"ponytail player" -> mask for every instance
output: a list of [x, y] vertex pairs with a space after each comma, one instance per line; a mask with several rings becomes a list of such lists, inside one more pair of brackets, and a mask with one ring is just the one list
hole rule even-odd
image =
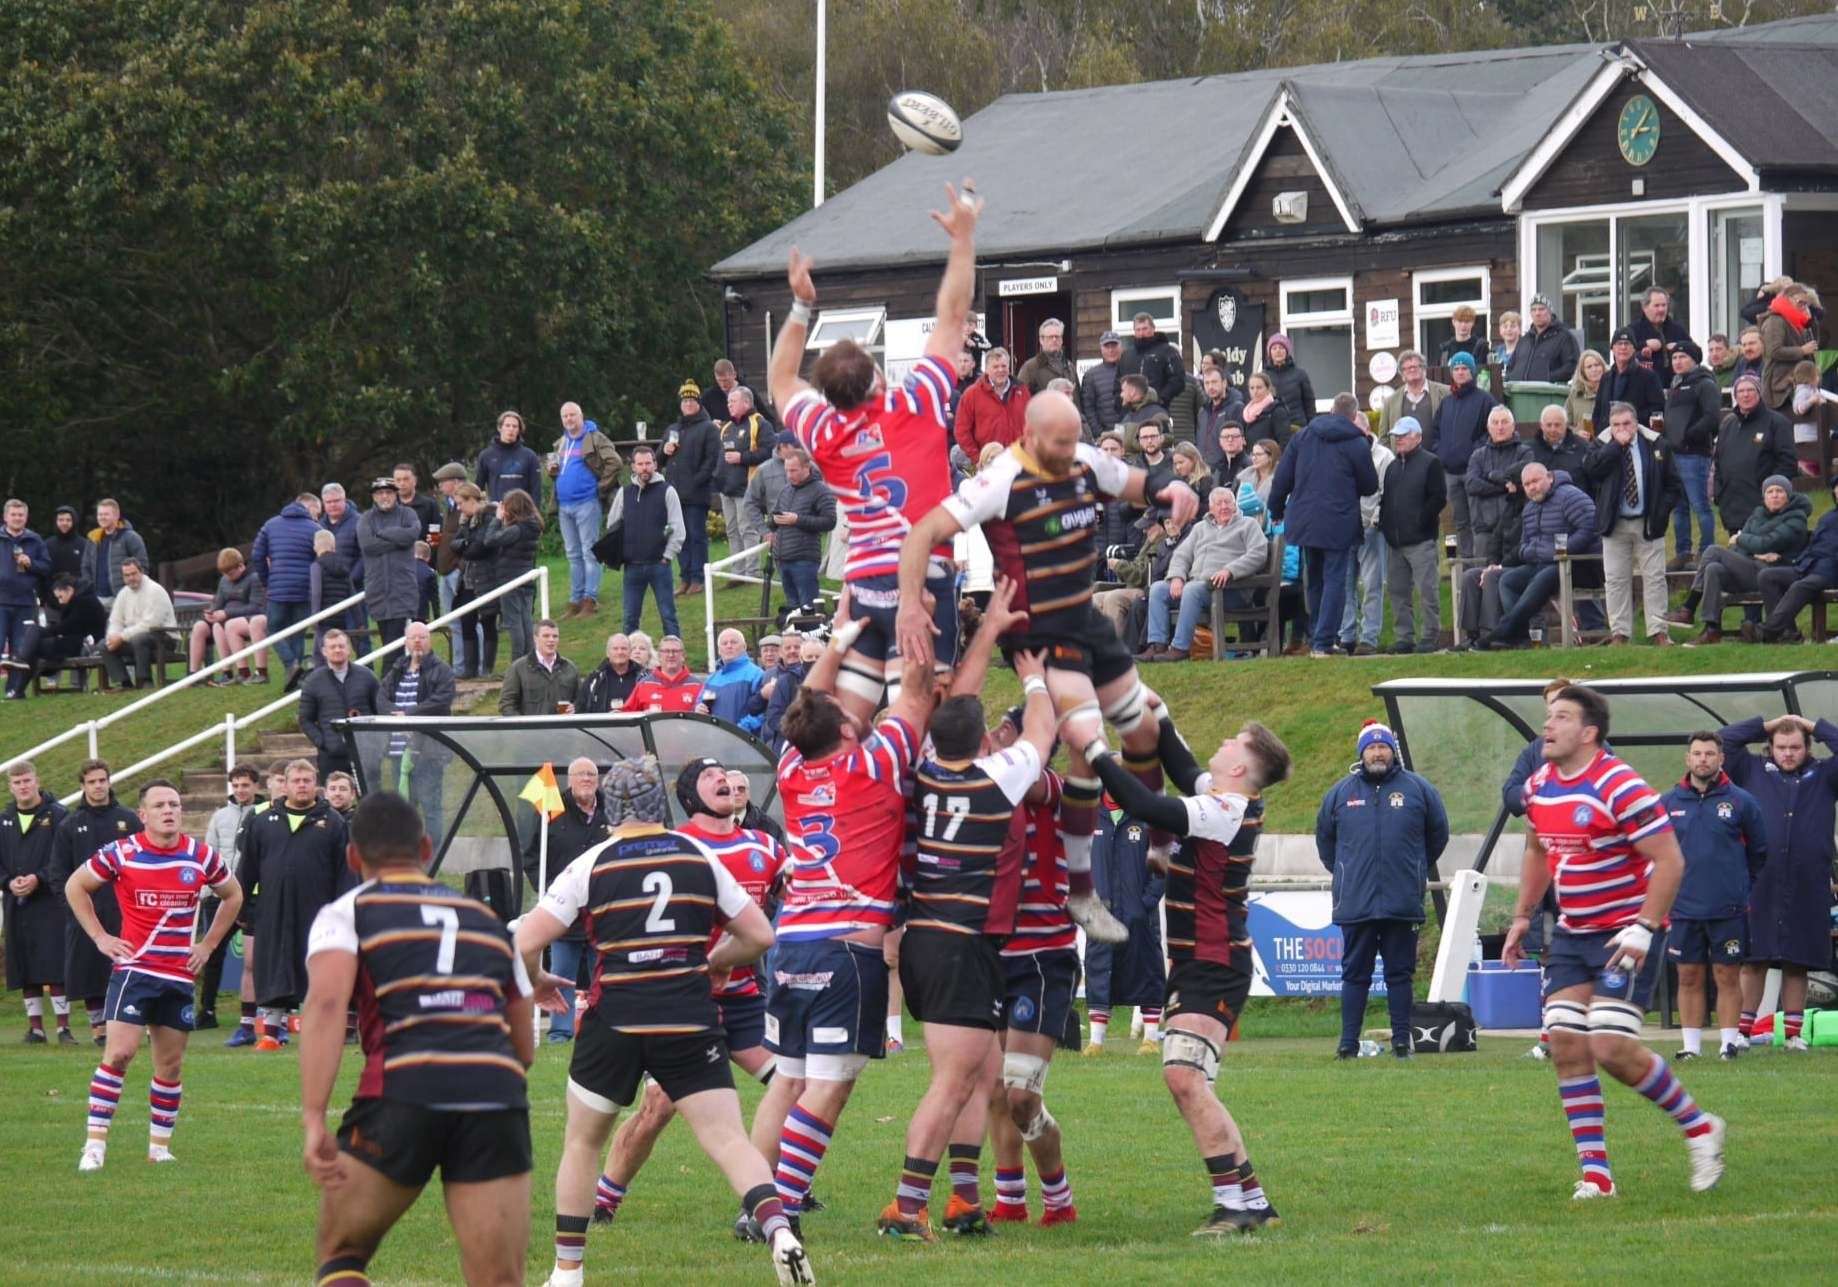
[[[532, 984], [502, 922], [488, 907], [425, 875], [433, 849], [417, 810], [398, 794], [378, 793], [365, 797], [353, 816], [345, 860], [365, 882], [320, 910], [309, 929], [300, 1053], [306, 1172], [323, 1188], [316, 1242], [319, 1287], [368, 1283], [367, 1266], [387, 1232], [414, 1204], [437, 1167], [466, 1282], [520, 1283], [526, 1258], [532, 1161], [525, 1074], [535, 1054]], [[327, 1128], [326, 1112], [342, 1053], [347, 1007], [355, 997], [364, 1061], [355, 1096], [334, 1138]]]
[[[169, 1146], [179, 1112], [183, 1055], [194, 1020], [195, 974], [232, 929], [243, 898], [241, 887], [212, 848], [181, 833], [182, 804], [178, 789], [168, 780], [154, 779], [139, 788], [140, 831], [105, 846], [74, 871], [65, 885], [65, 898], [76, 925], [114, 965], [105, 1000], [106, 1046], [89, 1093], [88, 1138], [77, 1169], [89, 1173], [103, 1169], [110, 1127], [122, 1093], [125, 1073], [146, 1034], [152, 1048], [148, 1160], [159, 1164], [175, 1161]], [[107, 884], [115, 888], [121, 919], [120, 935], [106, 933], [98, 919], [92, 895]], [[206, 935], [194, 942], [198, 906], [207, 887], [221, 902]]]

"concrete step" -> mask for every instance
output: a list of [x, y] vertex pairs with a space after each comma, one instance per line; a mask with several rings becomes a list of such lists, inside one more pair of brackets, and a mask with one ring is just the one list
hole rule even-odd
[[263, 732], [247, 752], [269, 762], [279, 759], [312, 758], [316, 755], [316, 749], [308, 738], [300, 732]]

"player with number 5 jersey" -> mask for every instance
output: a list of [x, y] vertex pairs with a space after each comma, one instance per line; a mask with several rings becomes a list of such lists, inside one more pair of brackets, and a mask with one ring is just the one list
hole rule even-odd
[[[787, 272], [794, 302], [778, 338], [769, 372], [770, 392], [789, 429], [809, 452], [842, 508], [850, 542], [844, 578], [851, 588], [855, 615], [864, 621], [837, 683], [838, 694], [859, 722], [866, 724], [881, 704], [883, 688], [897, 692], [900, 675], [895, 629], [900, 546], [915, 520], [951, 495], [949, 418], [956, 360], [963, 349], [975, 278], [974, 232], [982, 204], [967, 179], [961, 195], [947, 184], [947, 211], [931, 213], [952, 243], [937, 294], [936, 318], [923, 355], [897, 388], [890, 388], [867, 349], [846, 337], [827, 346], [812, 367], [810, 383], [798, 375], [816, 300], [811, 261], [792, 248]], [[956, 656], [958, 625], [950, 542], [946, 539], [931, 551], [926, 582], [939, 635], [936, 650], [944, 670]]]

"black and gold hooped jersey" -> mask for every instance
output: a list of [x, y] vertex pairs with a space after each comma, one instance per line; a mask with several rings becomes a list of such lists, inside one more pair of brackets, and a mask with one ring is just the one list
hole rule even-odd
[[911, 874], [912, 909], [908, 926], [1005, 937], [1014, 930], [1021, 883], [1025, 816], [1018, 806], [1042, 772], [1038, 753], [1030, 743], [1019, 742], [1006, 750], [960, 765], [946, 765], [928, 757], [916, 768], [910, 810], [916, 833], [915, 867]]
[[354, 995], [365, 1062], [355, 1097], [383, 1099], [441, 1109], [527, 1108], [525, 1071], [512, 1046], [506, 1004], [533, 991], [507, 929], [491, 908], [417, 872], [379, 876], [326, 905], [315, 919], [309, 937], [307, 958], [329, 950], [352, 953], [359, 961]]
[[627, 824], [606, 841], [578, 857], [551, 886], [539, 905], [566, 926], [582, 915], [598, 961], [589, 1003], [607, 1025], [622, 1032], [643, 1034], [696, 1033], [718, 1027], [719, 1019], [708, 976], [707, 951], [714, 931], [752, 904], [748, 895], [712, 852], [692, 837], [652, 824]]

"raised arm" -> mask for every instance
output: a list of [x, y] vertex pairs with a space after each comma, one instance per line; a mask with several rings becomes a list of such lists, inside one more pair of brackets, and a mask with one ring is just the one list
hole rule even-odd
[[1011, 606], [1015, 585], [1009, 578], [999, 578], [983, 615], [981, 622], [955, 672], [949, 696], [976, 695], [982, 692], [986, 675], [998, 638], [1023, 626], [1027, 620], [1027, 613], [1011, 611]]
[[1021, 740], [1032, 745], [1037, 753], [1040, 765], [1045, 766], [1052, 756], [1056, 739], [1057, 721], [1055, 708], [1046, 685], [1044, 651], [1018, 652], [1014, 660], [1015, 670], [1022, 683], [1025, 702]]
[[930, 217], [943, 228], [951, 240], [951, 247], [937, 293], [935, 310], [936, 322], [925, 349], [926, 355], [954, 361], [963, 348], [964, 327], [970, 311], [975, 277], [975, 230], [984, 202], [975, 193], [973, 181], [966, 177], [960, 190], [946, 183], [947, 207], [946, 212], [932, 211]]
[[816, 301], [816, 292], [810, 275], [814, 261], [793, 245], [788, 256], [787, 279], [794, 301], [776, 339], [768, 369], [768, 389], [773, 402], [783, 412], [788, 409], [793, 398], [811, 386], [799, 376], [799, 368], [805, 351], [812, 309]]

